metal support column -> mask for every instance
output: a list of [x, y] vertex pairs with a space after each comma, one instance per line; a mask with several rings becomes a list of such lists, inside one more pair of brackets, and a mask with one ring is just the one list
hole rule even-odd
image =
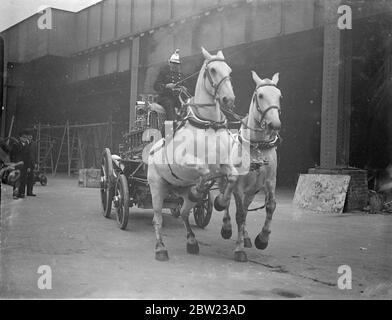
[[3, 70], [1, 71], [2, 77], [1, 86], [2, 86], [1, 90], [2, 94], [0, 98], [1, 117], [1, 121], [0, 126], [1, 126], [0, 135], [1, 137], [5, 137], [6, 131], [6, 119], [7, 89], [7, 65], [8, 61], [7, 57], [8, 51], [6, 47], [6, 38], [0, 35], [0, 41], [2, 42], [0, 47], [1, 51], [0, 55], [2, 59], [2, 63], [1, 65]]
[[337, 147], [337, 154], [336, 163], [338, 167], [345, 167], [349, 166], [350, 140], [350, 131], [351, 109], [351, 97], [352, 75], [352, 30], [345, 30], [341, 32], [341, 53], [340, 60], [341, 58], [339, 84], [340, 89], [339, 92], [338, 128]]
[[325, 8], [324, 45], [323, 72], [322, 102], [321, 119], [321, 133], [320, 164], [321, 168], [330, 168], [347, 167], [349, 164], [349, 144], [351, 96], [351, 31], [347, 30], [339, 30], [337, 26], [338, 15], [337, 10], [341, 0], [330, 0]]
[[130, 89], [130, 98], [129, 127], [129, 131], [131, 131], [135, 124], [136, 118], [135, 106], [137, 101], [138, 91], [138, 82], [139, 60], [140, 38], [138, 37], [133, 39], [132, 43], [131, 58], [131, 63], [130, 68], [131, 72]]

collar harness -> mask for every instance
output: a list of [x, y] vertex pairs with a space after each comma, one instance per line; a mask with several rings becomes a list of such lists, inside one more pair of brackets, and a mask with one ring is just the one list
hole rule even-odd
[[251, 149], [264, 150], [272, 149], [273, 148], [280, 144], [281, 140], [281, 138], [279, 134], [276, 134], [276, 136], [270, 140], [264, 141], [252, 141], [247, 139], [243, 137], [241, 131], [238, 135], [238, 139], [240, 143], [243, 143], [243, 141], [250, 144]]

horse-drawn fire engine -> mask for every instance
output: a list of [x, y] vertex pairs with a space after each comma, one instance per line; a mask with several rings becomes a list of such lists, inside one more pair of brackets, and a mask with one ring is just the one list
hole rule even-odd
[[[134, 206], [144, 209], [148, 209], [152, 208], [151, 194], [147, 180], [147, 175], [148, 165], [143, 161], [142, 157], [143, 149], [149, 142], [142, 141], [143, 132], [147, 129], [154, 129], [161, 130], [165, 119], [165, 115], [154, 110], [154, 106], [156, 105], [150, 97], [142, 95], [142, 101], [138, 101], [136, 108], [136, 129], [128, 133], [123, 136], [123, 142], [119, 146], [119, 155], [112, 154], [109, 148], [105, 148], [102, 155], [101, 166], [101, 184], [100, 188], [101, 200], [103, 208], [103, 215], [108, 219], [114, 209], [117, 219], [118, 225], [122, 230], [126, 229], [129, 220], [130, 208]], [[203, 228], [207, 226], [210, 220], [213, 208], [210, 191], [204, 195], [202, 200], [197, 204], [193, 210], [193, 215], [197, 226]], [[164, 200], [164, 208], [169, 209], [172, 215], [176, 217], [180, 216], [180, 208], [183, 200], [172, 194]]]

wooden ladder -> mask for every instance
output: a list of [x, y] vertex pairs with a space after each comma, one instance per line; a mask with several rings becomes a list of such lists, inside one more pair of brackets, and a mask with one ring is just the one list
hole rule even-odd
[[84, 161], [82, 149], [82, 143], [78, 128], [74, 128], [70, 148], [69, 158], [68, 165], [68, 175], [72, 174], [73, 173], [78, 172], [79, 166], [80, 164], [81, 168], [84, 168]]
[[[69, 122], [67, 121], [65, 125], [59, 149], [53, 175], [56, 175], [59, 165], [62, 166], [67, 166], [69, 169]], [[64, 150], [63, 151], [65, 143], [68, 147]], [[70, 175], [70, 173], [68, 170], [68, 175]]]
[[54, 169], [54, 161], [53, 156], [54, 142], [49, 133], [49, 135], [42, 134], [41, 130], [41, 126], [42, 125], [38, 124], [37, 137], [36, 136], [37, 144], [37, 169], [42, 171], [46, 174], [49, 170], [53, 175]]

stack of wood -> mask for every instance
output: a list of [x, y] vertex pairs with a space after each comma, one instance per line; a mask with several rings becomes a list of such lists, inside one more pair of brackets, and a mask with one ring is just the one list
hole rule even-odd
[[89, 169], [80, 169], [79, 172], [79, 177], [78, 184], [80, 187], [95, 188], [99, 188], [100, 186], [100, 169], [97, 169], [91, 168]]

